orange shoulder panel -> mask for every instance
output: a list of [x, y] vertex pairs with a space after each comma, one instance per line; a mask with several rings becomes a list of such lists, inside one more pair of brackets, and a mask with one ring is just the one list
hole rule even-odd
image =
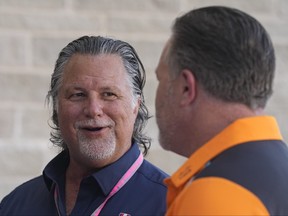
[[249, 191], [243, 187], [237, 184], [223, 178], [215, 177], [205, 177], [194, 181], [185, 188], [178, 196], [174, 201], [168, 210], [166, 215], [214, 215], [222, 216], [225, 215], [236, 215], [240, 216], [249, 215], [260, 215], [262, 216], [270, 214], [264, 205], [259, 199], [259, 198]]

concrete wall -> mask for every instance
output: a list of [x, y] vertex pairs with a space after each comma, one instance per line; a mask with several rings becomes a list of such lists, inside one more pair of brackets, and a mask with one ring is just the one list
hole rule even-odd
[[[46, 164], [58, 151], [49, 141], [49, 128], [47, 123], [49, 114], [48, 108], [44, 104], [51, 74], [59, 51], [70, 41], [84, 35], [99, 35], [115, 37], [129, 42], [136, 48], [147, 70], [147, 85], [145, 91], [147, 103], [152, 114], [155, 113], [154, 105], [155, 91], [157, 84], [154, 72], [161, 50], [170, 33], [170, 27], [173, 19], [190, 9], [208, 5], [223, 5], [236, 7], [249, 13], [261, 21], [270, 33], [275, 44], [278, 64], [275, 82], [275, 92], [266, 111], [276, 116], [281, 126], [284, 137], [288, 138], [287, 117], [288, 103], [287, 99], [288, 84], [288, 74], [286, 70], [288, 66], [288, 0], [0, 0], [0, 157], [0, 199], [17, 185], [34, 176], [39, 175]], [[153, 144], [148, 159], [169, 173], [175, 171], [183, 162], [185, 158], [163, 151], [157, 141], [157, 128], [153, 117], [147, 126], [147, 133], [153, 137]]]

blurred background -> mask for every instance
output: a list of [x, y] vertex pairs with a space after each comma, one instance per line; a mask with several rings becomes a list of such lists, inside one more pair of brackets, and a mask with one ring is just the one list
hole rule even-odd
[[[112, 37], [126, 41], [135, 47], [146, 68], [147, 74], [147, 81], [145, 89], [146, 102], [152, 115], [155, 115], [154, 101], [157, 82], [154, 72], [163, 46], [170, 35], [170, 28], [175, 17], [179, 16], [191, 9], [211, 5], [221, 5], [235, 7], [244, 11], [258, 19], [270, 33], [276, 49], [277, 63], [276, 75], [274, 85], [274, 93], [267, 108], [267, 113], [275, 115], [280, 125], [284, 138], [288, 139], [288, 75], [286, 71], [288, 67], [288, 0], [120, 0], [0, 0], [0, 200], [17, 185], [33, 177], [40, 175], [45, 165], [58, 153], [59, 149], [53, 146], [49, 141], [49, 135], [50, 129], [48, 125], [49, 111], [45, 103], [45, 99], [49, 86], [50, 77], [59, 52], [69, 42], [83, 35], [99, 35]], [[158, 131], [154, 116], [149, 122], [146, 128], [146, 133], [152, 137], [153, 143], [147, 159], [161, 168], [171, 175], [186, 159], [173, 153], [162, 150], [158, 143]]]

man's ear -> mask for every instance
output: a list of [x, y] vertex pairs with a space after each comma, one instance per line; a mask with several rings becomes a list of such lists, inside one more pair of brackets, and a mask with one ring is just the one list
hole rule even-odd
[[134, 108], [133, 113], [137, 115], [138, 114], [141, 103], [141, 99], [142, 100], [140, 96], [137, 98], [137, 103], [136, 103]]
[[188, 105], [194, 101], [196, 97], [196, 79], [194, 75], [190, 70], [189, 70], [186, 69], [182, 70], [181, 74], [180, 74], [182, 94], [181, 95], [181, 100], [180, 102], [181, 106], [185, 106]]

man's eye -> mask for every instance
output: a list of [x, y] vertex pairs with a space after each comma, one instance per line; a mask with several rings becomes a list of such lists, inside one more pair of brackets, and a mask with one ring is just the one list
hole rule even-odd
[[75, 99], [85, 97], [85, 94], [82, 92], [76, 92], [78, 93], [74, 93], [70, 95], [70, 99]]
[[105, 98], [112, 98], [110, 99], [115, 98], [117, 97], [117, 95], [111, 92], [104, 92], [103, 95]]

